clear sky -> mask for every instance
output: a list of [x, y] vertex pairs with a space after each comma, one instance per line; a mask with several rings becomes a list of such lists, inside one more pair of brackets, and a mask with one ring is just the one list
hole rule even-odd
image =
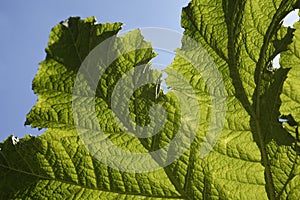
[[180, 21], [181, 9], [188, 4], [189, 0], [129, 0], [125, 1], [75, 0], [50, 0], [46, 1], [30, 0], [23, 1], [17, 0], [6, 0], [0, 2], [0, 22], [1, 26], [0, 31], [0, 91], [1, 95], [0, 102], [0, 141], [12, 134], [21, 138], [28, 133], [35, 135], [39, 133], [38, 131], [29, 127], [24, 127], [25, 118], [31, 107], [35, 104], [37, 97], [31, 89], [31, 83], [37, 71], [39, 63], [45, 58], [45, 52], [44, 50], [47, 45], [49, 33], [52, 27], [61, 21], [73, 16], [79, 16], [83, 18], [91, 16], [95, 16], [100, 23], [121, 21], [124, 25], [124, 30], [129, 30], [142, 27], [159, 27], [172, 29], [181, 32]]
[[39, 133], [38, 131], [29, 127], [24, 127], [25, 117], [38, 98], [31, 89], [31, 83], [37, 71], [39, 64], [45, 57], [45, 52], [44, 50], [47, 45], [49, 34], [52, 27], [61, 21], [73, 16], [79, 16], [83, 18], [91, 16], [95, 16], [100, 23], [121, 21], [124, 25], [122, 30], [128, 30], [143, 27], [160, 27], [172, 29], [182, 32], [180, 25], [180, 21], [181, 9], [188, 4], [189, 0], [153, 0], [149, 1], [139, 0], [115, 1], [85, 0], [50, 0], [46, 1], [30, 0], [23, 1], [17, 0], [6, 0], [0, 2], [0, 22], [1, 26], [0, 31], [0, 91], [1, 95], [0, 102], [0, 141], [12, 134], [21, 138], [28, 133], [35, 135]]

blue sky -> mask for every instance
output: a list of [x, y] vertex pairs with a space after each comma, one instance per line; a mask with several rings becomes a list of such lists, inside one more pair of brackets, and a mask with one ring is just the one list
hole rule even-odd
[[66, 19], [71, 16], [79, 16], [83, 18], [91, 16], [95, 16], [100, 23], [120, 21], [124, 23], [124, 30], [128, 30], [143, 27], [160, 27], [172, 29], [182, 32], [180, 25], [180, 21], [181, 9], [188, 4], [189, 0], [153, 0], [149, 1], [133, 0], [126, 1], [66, 0], [37, 1], [30, 0], [24, 1], [11, 0], [0, 2], [0, 22], [1, 26], [0, 37], [0, 91], [1, 95], [0, 102], [0, 141], [4, 139], [11, 134], [21, 137], [29, 133], [36, 135], [38, 131], [29, 127], [24, 127], [25, 118], [31, 107], [35, 104], [37, 97], [31, 90], [31, 83], [37, 71], [39, 63], [45, 58], [45, 52], [44, 50], [47, 45], [49, 33], [52, 27], [61, 21]]
[[171, 0], [153, 0], [149, 1], [133, 0], [127, 1], [65, 0], [38, 1], [30, 0], [25, 1], [13, 0], [1, 1], [0, 6], [0, 22], [1, 26], [0, 37], [0, 91], [1, 95], [0, 102], [0, 141], [12, 134], [16, 136], [21, 137], [29, 133], [36, 135], [38, 131], [29, 127], [24, 127], [25, 118], [31, 107], [35, 104], [37, 97], [31, 90], [31, 83], [38, 69], [39, 64], [45, 57], [45, 52], [44, 50], [47, 45], [48, 37], [52, 27], [61, 21], [73, 16], [79, 16], [83, 18], [91, 16], [95, 16], [100, 23], [121, 21], [124, 25], [122, 29], [127, 30], [143, 27], [164, 27], [182, 32], [180, 25], [180, 21], [181, 9], [188, 4], [189, 0], [181, 0], [177, 1]]

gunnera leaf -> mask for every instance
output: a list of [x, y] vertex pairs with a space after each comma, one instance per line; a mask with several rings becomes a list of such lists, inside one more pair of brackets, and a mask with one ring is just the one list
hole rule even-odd
[[[155, 55], [150, 44], [145, 42], [138, 29], [118, 37], [121, 24], [97, 24], [94, 18], [83, 19], [73, 18], [54, 27], [50, 35], [46, 59], [41, 63], [38, 73], [33, 82], [33, 90], [38, 96], [38, 101], [27, 116], [26, 124], [35, 127], [48, 129], [43, 135], [36, 137], [26, 137], [17, 142], [11, 136], [0, 145], [0, 192], [1, 199], [37, 199], [46, 198], [69, 199], [251, 199], [296, 199], [300, 196], [299, 137], [298, 129], [300, 102], [298, 47], [299, 24], [295, 24], [294, 28], [284, 28], [281, 22], [288, 13], [300, 6], [300, 1], [268, 1], [235, 0], [219, 1], [193, 0], [182, 12], [182, 26], [185, 30], [181, 48], [176, 50], [176, 57], [166, 71], [168, 75], [166, 82], [173, 89], [166, 93], [157, 93], [157, 81], [161, 73], [153, 69], [145, 70]], [[281, 68], [270, 70], [270, 63], [280, 52], [281, 56]], [[142, 155], [131, 159], [130, 155]], [[136, 169], [134, 163], [140, 163]], [[92, 54], [94, 59], [87, 59]]]

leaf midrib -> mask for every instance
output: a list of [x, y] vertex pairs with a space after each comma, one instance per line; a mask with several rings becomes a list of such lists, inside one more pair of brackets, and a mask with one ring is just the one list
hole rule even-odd
[[139, 196], [157, 198], [176, 199], [185, 199], [184, 197], [180, 196], [164, 196], [154, 195], [150, 194], [148, 195], [140, 193], [126, 192], [112, 191], [108, 189], [101, 188], [95, 187], [97, 188], [93, 188], [73, 182], [64, 180], [62, 179], [55, 179], [38, 174], [22, 170], [14, 168], [1, 164], [0, 163], [0, 167], [13, 171], [17, 172], [18, 173], [27, 175], [38, 178], [35, 182], [41, 181], [42, 180], [57, 181], [63, 183], [80, 187], [85, 189], [99, 191], [110, 193], [114, 193], [122, 195], [128, 195]]
[[[274, 183], [271, 168], [270, 162], [268, 157], [268, 153], [262, 132], [260, 121], [260, 106], [261, 88], [263, 71], [264, 61], [268, 47], [269, 44], [273, 34], [273, 32], [276, 27], [277, 21], [274, 19], [277, 19], [279, 14], [280, 9], [276, 9], [276, 12], [273, 17], [264, 37], [264, 41], [261, 49], [259, 58], [257, 63], [256, 68], [258, 72], [258, 79], [256, 88], [257, 88], [256, 99], [255, 116], [254, 118], [256, 126], [256, 129], [259, 141], [261, 147], [262, 159], [264, 164], [265, 170], [266, 184], [266, 188], [268, 195], [268, 196], [271, 200], [275, 200], [276, 199]], [[286, 6], [285, 2], [281, 2], [283, 3], [278, 7], [282, 9]]]
[[[256, 107], [254, 111], [249, 101], [244, 89], [237, 66], [237, 61], [238, 55], [236, 51], [235, 37], [235, 31], [233, 28], [234, 26], [229, 23], [234, 21], [228, 20], [226, 24], [227, 24], [228, 36], [228, 57], [233, 59], [226, 60], [230, 69], [232, 79], [235, 81], [234, 87], [236, 90], [241, 89], [243, 90], [239, 92], [240, 98], [237, 97], [240, 102], [241, 102], [243, 106], [254, 119], [255, 123], [255, 128], [258, 136], [260, 148], [262, 155], [262, 159], [265, 170], [266, 188], [268, 195], [270, 199], [275, 199], [275, 194], [274, 183], [272, 178], [271, 169], [268, 157], [268, 153], [266, 149], [266, 145], [261, 131], [260, 116], [260, 109], [259, 111], [260, 103], [260, 93], [261, 93], [260, 89], [262, 82], [262, 75], [263, 65], [264, 59], [266, 55], [268, 45], [272, 36], [277, 21], [273, 20], [269, 26], [265, 35], [263, 45], [261, 48], [260, 55], [256, 67], [257, 71], [259, 72], [256, 87], [257, 92], [254, 93], [256, 100]], [[186, 12], [192, 24], [205, 41], [205, 38], [195, 24], [188, 12]], [[210, 46], [221, 59], [223, 54], [220, 54], [212, 47], [206, 42]], [[279, 13], [277, 8], [277, 11], [272, 19], [276, 19]], [[239, 80], [234, 80], [235, 77]]]

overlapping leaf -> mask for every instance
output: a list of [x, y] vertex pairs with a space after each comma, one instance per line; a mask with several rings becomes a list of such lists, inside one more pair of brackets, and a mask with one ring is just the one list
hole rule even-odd
[[[51, 33], [46, 60], [42, 62], [38, 73], [33, 82], [33, 89], [39, 96], [38, 102], [28, 115], [26, 123], [39, 128], [48, 128], [47, 132], [38, 137], [27, 137], [13, 145], [10, 137], [1, 144], [0, 165], [1, 171], [0, 194], [2, 198], [23, 198], [98, 199], [225, 199], [298, 199], [300, 185], [299, 144], [296, 126], [278, 123], [279, 116], [291, 114], [299, 123], [300, 100], [299, 73], [299, 24], [295, 25], [296, 30], [282, 27], [281, 20], [292, 10], [300, 6], [300, 1], [259, 1], [255, 0], [225, 1], [194, 0], [183, 10], [182, 21], [185, 35], [196, 41], [197, 45], [192, 45], [184, 37], [182, 48], [178, 50], [175, 60], [167, 69], [169, 76], [167, 81], [174, 90], [156, 99], [155, 85], [149, 84], [140, 88], [132, 95], [129, 107], [131, 119], [141, 126], [149, 124], [151, 120], [148, 115], [150, 107], [156, 103], [163, 105], [167, 113], [166, 123], [158, 135], [148, 138], [136, 138], [125, 133], [119, 126], [127, 121], [115, 122], [111, 102], [111, 97], [118, 80], [131, 69], [149, 62], [154, 55], [150, 45], [145, 42], [137, 30], [120, 37], [116, 37], [120, 23], [96, 25], [93, 18], [82, 20], [70, 18], [68, 23], [56, 26]], [[181, 83], [176, 81], [174, 70], [181, 74], [193, 88], [200, 104], [200, 112], [199, 129], [195, 129], [196, 137], [190, 148], [177, 160], [167, 167], [153, 172], [141, 173], [126, 173], [111, 168], [98, 161], [85, 147], [77, 134], [78, 128], [95, 140], [97, 131], [92, 121], [75, 121], [77, 113], [72, 112], [72, 101], [83, 100], [82, 107], [92, 99], [93, 88], [97, 88], [95, 100], [95, 108], [100, 126], [110, 140], [119, 147], [136, 152], [149, 152], [161, 148], [170, 142], [180, 127], [180, 107], [174, 95], [177, 91], [184, 92]], [[117, 54], [120, 49], [131, 46], [133, 41], [138, 43], [141, 49], [121, 55], [107, 68], [98, 85], [87, 80], [95, 75], [87, 73], [88, 77], [82, 77], [82, 92], [74, 94], [73, 87], [77, 73], [84, 59], [94, 47], [109, 37], [114, 37], [113, 49]], [[218, 115], [214, 116], [213, 104], [222, 92], [216, 89], [221, 83], [212, 81], [214, 77], [211, 60], [221, 75], [226, 90], [225, 121], [221, 134], [211, 152], [203, 157], [199, 156], [213, 119], [218, 121]], [[272, 69], [271, 61], [280, 52], [282, 57], [280, 69]], [[121, 112], [127, 109], [119, 96]], [[204, 48], [210, 59], [200, 53]], [[222, 118], [222, 108], [218, 108], [219, 117]], [[185, 107], [195, 106], [186, 101]], [[89, 116], [88, 110], [83, 109], [84, 113]], [[204, 78], [211, 76], [211, 80]], [[189, 57], [195, 62], [190, 62]]]
[[[93, 99], [90, 95], [93, 82], [86, 81], [91, 77], [85, 77], [81, 79], [82, 87], [78, 94], [73, 93], [73, 87], [77, 73], [84, 59], [94, 46], [111, 37], [115, 38], [113, 46], [118, 48], [106, 50], [118, 52], [122, 48], [128, 48], [132, 41], [140, 44], [141, 49], [118, 56], [100, 79], [95, 105], [97, 112], [98, 120], [102, 122], [101, 127], [109, 139], [121, 148], [125, 148], [138, 152], [149, 152], [139, 140], [122, 132], [114, 120], [111, 110], [110, 98], [112, 89], [118, 80], [125, 72], [134, 67], [146, 63], [155, 55], [148, 43], [144, 42], [142, 37], [138, 31], [131, 32], [121, 37], [116, 37], [121, 24], [105, 24], [97, 25], [93, 18], [82, 20], [78, 18], [70, 18], [66, 24], [60, 24], [53, 28], [50, 37], [46, 60], [42, 62], [38, 73], [33, 82], [33, 89], [39, 96], [38, 102], [28, 115], [26, 123], [39, 128], [49, 128], [41, 137], [26, 137], [17, 144], [13, 144], [11, 138], [7, 139], [1, 146], [1, 199], [16, 198], [55, 198], [64, 199], [69, 198], [88, 199], [92, 198], [107, 199], [130, 199], [142, 197], [152, 199], [159, 199], [163, 197], [171, 197], [178, 198], [180, 195], [171, 183], [163, 170], [144, 174], [124, 173], [110, 168], [94, 158], [82, 143], [76, 130], [82, 130], [91, 137], [98, 131], [87, 117], [87, 121], [80, 121], [75, 129], [72, 108], [72, 101], [83, 100], [83, 106]], [[135, 110], [148, 110], [155, 100], [155, 86], [150, 84], [142, 90], [137, 90], [134, 95], [136, 99], [146, 103], [139, 105], [131, 106], [132, 113], [136, 113]], [[134, 119], [141, 125], [147, 123], [138, 119]], [[15, 184], [16, 177], [20, 177], [19, 182]], [[170, 103], [169, 108], [175, 110]], [[120, 108], [123, 102], [120, 98]], [[171, 125], [168, 131], [172, 133]], [[145, 120], [148, 116], [140, 118]], [[150, 147], [157, 148], [150, 144]], [[94, 74], [84, 74], [92, 76]]]
[[[202, 198], [207, 197], [207, 194], [236, 199], [241, 197], [254, 199], [271, 198], [284, 198], [290, 195], [295, 196], [297, 192], [294, 187], [289, 187], [298, 172], [293, 167], [298, 161], [297, 152], [291, 148], [295, 140], [288, 132], [283, 129], [278, 121], [280, 115], [279, 108], [281, 104], [280, 94], [289, 69], [282, 68], [271, 72], [267, 69], [273, 58], [279, 53], [287, 49], [287, 46], [291, 43], [292, 33], [291, 29], [282, 28], [280, 22], [288, 12], [296, 8], [298, 2], [286, 1], [225, 1], [213, 4], [209, 1], [193, 1], [190, 6], [183, 11], [183, 19], [182, 24], [185, 29], [185, 34], [200, 42], [215, 60], [223, 76], [226, 87], [228, 103], [226, 121], [222, 135], [214, 151], [204, 160], [199, 159], [195, 165], [206, 166], [201, 177], [202, 186]], [[194, 66], [186, 64], [182, 60], [171, 65], [181, 71], [193, 82], [198, 83], [194, 87], [204, 91], [205, 83], [200, 84], [192, 79], [196, 76], [192, 73]], [[285, 168], [279, 167], [280, 163], [285, 163]], [[214, 164], [213, 160], [220, 160], [218, 164]]]

